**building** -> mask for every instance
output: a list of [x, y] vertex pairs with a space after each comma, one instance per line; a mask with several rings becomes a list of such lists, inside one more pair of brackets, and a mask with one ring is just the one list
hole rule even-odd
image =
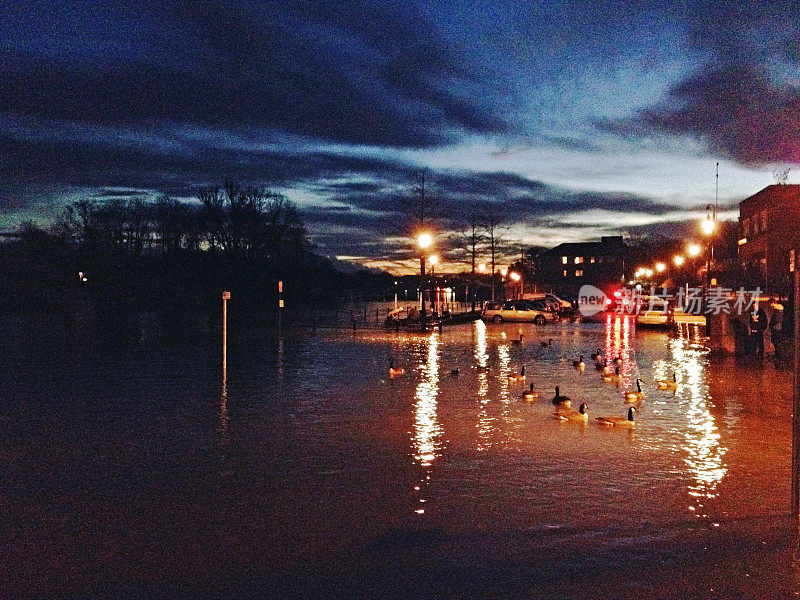
[[621, 236], [603, 236], [600, 241], [590, 242], [564, 243], [549, 250], [540, 253], [537, 258], [537, 282], [557, 292], [576, 294], [582, 285], [589, 284], [604, 288], [614, 284], [618, 285], [623, 281], [627, 265], [628, 249]]
[[746, 286], [759, 286], [769, 294], [787, 294], [790, 288], [790, 273], [793, 269], [796, 248], [800, 247], [800, 185], [775, 184], [769, 186], [739, 203], [740, 219], [739, 259], [743, 270]]

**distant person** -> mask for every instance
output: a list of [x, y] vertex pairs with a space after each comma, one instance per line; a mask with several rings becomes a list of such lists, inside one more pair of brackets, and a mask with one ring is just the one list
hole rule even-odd
[[757, 356], [764, 356], [764, 332], [768, 329], [769, 321], [763, 307], [759, 306], [759, 308], [751, 313], [749, 327], [750, 325], [751, 346], [752, 352]]

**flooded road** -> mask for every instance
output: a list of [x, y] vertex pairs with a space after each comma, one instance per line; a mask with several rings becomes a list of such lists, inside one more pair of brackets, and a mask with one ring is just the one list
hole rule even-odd
[[[736, 520], [785, 516], [789, 499], [791, 374], [730, 361], [711, 361], [694, 335], [671, 339], [662, 333], [637, 330], [631, 321], [614, 317], [603, 323], [543, 326], [475, 323], [428, 334], [375, 331], [296, 332], [244, 347], [230, 342], [227, 394], [220, 394], [218, 355], [210, 350], [134, 352], [103, 358], [79, 354], [57, 357], [4, 352], [2, 414], [4, 537], [12, 552], [3, 576], [17, 596], [110, 588], [133, 581], [202, 583], [240, 573], [263, 575], [296, 564], [330, 563], [368, 550], [390, 538], [430, 532], [449, 538], [522, 532], [565, 542], [588, 535], [664, 531], [671, 527], [723, 530]], [[588, 403], [588, 424], [555, 421], [551, 401], [556, 386], [577, 405]], [[623, 392], [634, 388], [642, 380], [635, 428], [603, 428], [594, 417], [626, 415]], [[608, 361], [620, 357], [620, 385], [603, 382], [589, 355], [599, 350]], [[531, 382], [539, 393], [538, 402], [524, 402], [520, 396]], [[658, 391], [655, 381], [673, 379], [678, 383], [675, 391]], [[401, 377], [389, 378], [390, 361], [406, 370]], [[525, 383], [510, 380], [525, 365]], [[582, 372], [572, 365], [580, 355], [587, 364]]]

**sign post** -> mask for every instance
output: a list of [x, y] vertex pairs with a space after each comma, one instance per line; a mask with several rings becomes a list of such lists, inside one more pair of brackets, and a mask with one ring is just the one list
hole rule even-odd
[[222, 359], [223, 381], [223, 386], [227, 385], [226, 384], [227, 350], [227, 300], [230, 299], [231, 295], [229, 291], [223, 291], [222, 295], [223, 305], [223, 328], [222, 351], [223, 354]]
[[284, 307], [284, 301], [282, 296], [283, 290], [283, 285], [282, 280], [278, 280], [278, 309], [277, 322], [279, 330], [280, 330], [282, 323], [282, 310]]

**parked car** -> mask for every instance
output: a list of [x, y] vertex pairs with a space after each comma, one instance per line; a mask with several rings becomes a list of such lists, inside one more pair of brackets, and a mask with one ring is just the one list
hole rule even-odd
[[548, 322], [556, 322], [558, 319], [558, 314], [549, 308], [544, 300], [515, 300], [517, 301], [495, 302], [490, 302], [485, 308], [482, 315], [482, 320], [498, 323], [507, 321], [512, 322], [531, 322], [538, 325], [542, 325]]
[[535, 293], [531, 294], [526, 294], [525, 300], [543, 300], [557, 312], [567, 312], [573, 310], [574, 306], [571, 301], [558, 296], [552, 293]]
[[664, 326], [668, 325], [670, 318], [670, 309], [668, 301], [662, 298], [651, 298], [646, 296], [641, 298], [640, 308], [637, 317], [637, 324], [647, 326]]

